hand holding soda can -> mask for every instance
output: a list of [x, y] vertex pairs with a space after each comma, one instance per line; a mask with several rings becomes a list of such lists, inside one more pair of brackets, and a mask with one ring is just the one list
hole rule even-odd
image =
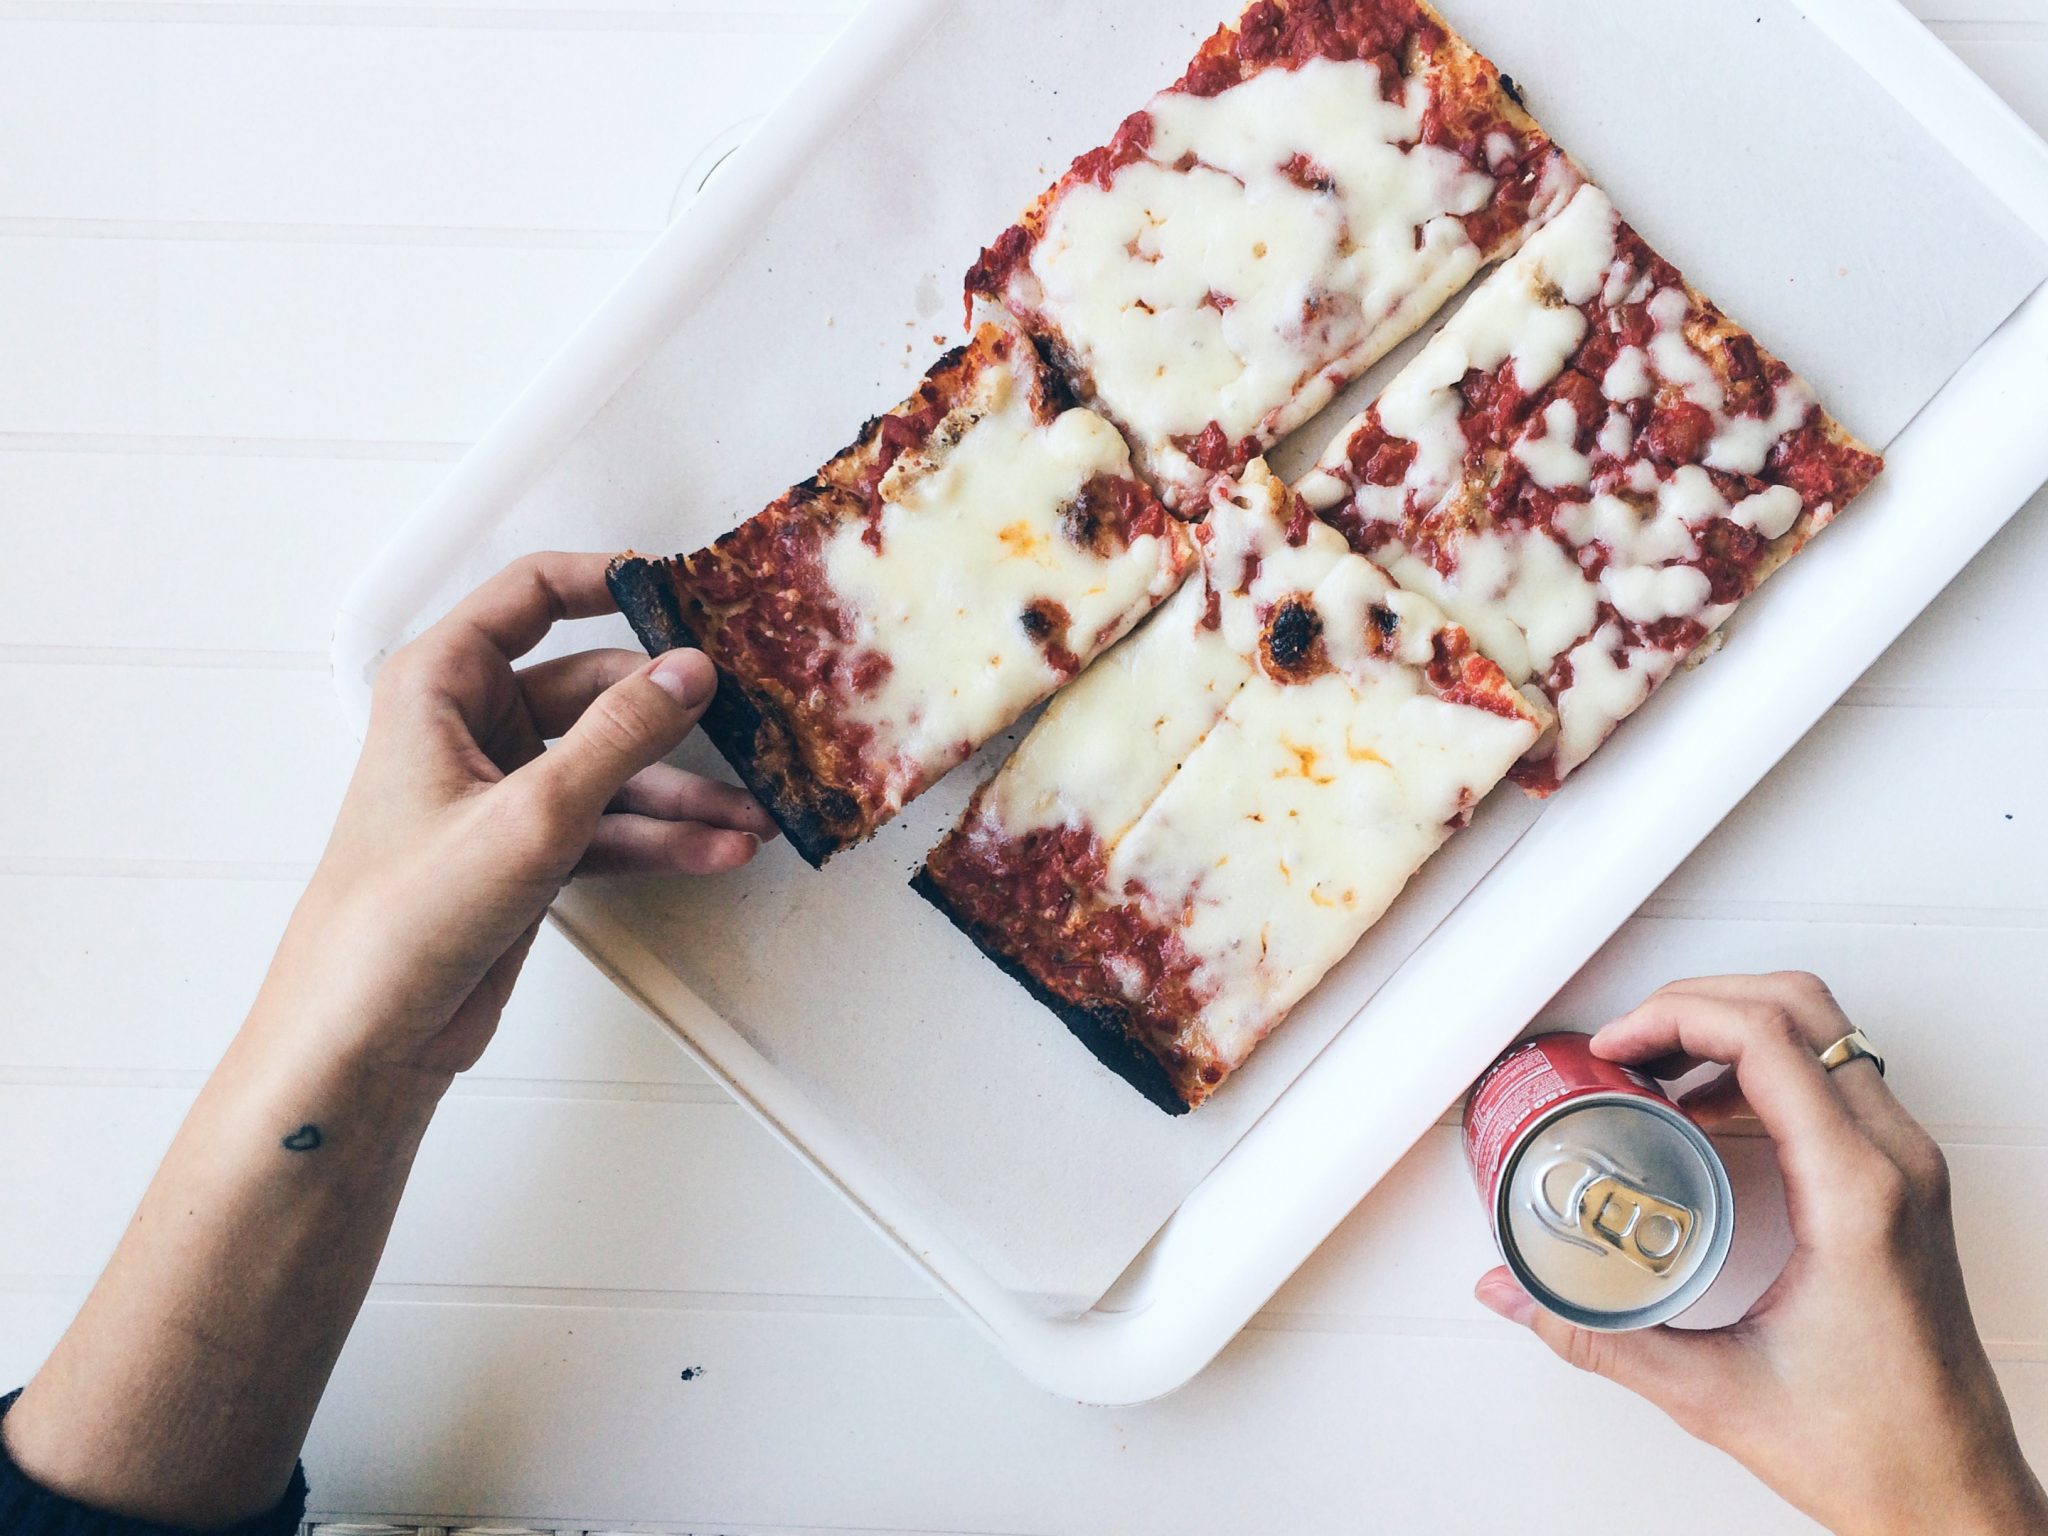
[[[1820, 1524], [1844, 1536], [2048, 1536], [2048, 1493], [2030, 1470], [1967, 1303], [1942, 1152], [1886, 1084], [1882, 1056], [1815, 976], [1794, 972], [1675, 981], [1586, 1039], [1540, 1040], [1510, 1055], [1474, 1090], [1466, 1143], [1511, 1261], [1479, 1277], [1474, 1297], [1490, 1311], [1529, 1330], [1564, 1361], [1643, 1396], [1687, 1431], [1723, 1449]], [[1641, 1309], [1673, 1316], [1710, 1283], [1731, 1214], [1716, 1189], [1694, 1119], [1716, 1127], [1739, 1120], [1767, 1135], [1780, 1167], [1794, 1252], [1782, 1273], [1736, 1324], [1712, 1329], [1636, 1325]], [[1727, 1068], [1673, 1107], [1639, 1071], [1671, 1059]], [[1622, 1115], [1619, 1134], [1591, 1117], [1597, 1108]], [[1561, 1301], [1586, 1309], [1587, 1324], [1562, 1316]]]
[[1712, 1284], [1725, 1262], [1734, 1229], [1734, 1197], [1723, 1163], [1702, 1129], [1641, 1072], [1594, 1056], [1583, 1034], [1553, 1032], [1510, 1048], [1477, 1082], [1468, 1103], [1464, 1134], [1468, 1161], [1488, 1210], [1496, 1245], [1518, 1281], [1541, 1306], [1583, 1327], [1616, 1331], [1654, 1326], [1687, 1310]]

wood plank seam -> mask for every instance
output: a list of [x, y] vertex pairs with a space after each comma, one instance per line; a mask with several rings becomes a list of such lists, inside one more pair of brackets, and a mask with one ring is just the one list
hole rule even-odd
[[308, 459], [384, 460], [415, 462], [455, 462], [473, 446], [468, 441], [283, 437], [186, 433], [44, 432], [0, 429], [0, 452], [163, 455]]
[[1982, 19], [1946, 18], [1930, 21], [1926, 25], [1933, 34], [1951, 47], [1958, 43], [2001, 42], [2048, 42], [2048, 18], [2036, 20], [2024, 18], [1991, 17]]
[[247, 3], [243, 0], [5, 0], [0, 5], [0, 20], [102, 24], [363, 27], [533, 31], [676, 32], [706, 35], [814, 35], [834, 29], [849, 14], [845, 8], [750, 13], [723, 8], [708, 12], [624, 8], [606, 9], [435, 6], [427, 5]]
[[[830, 1318], [878, 1318], [966, 1327], [952, 1305], [941, 1297], [716, 1292], [700, 1290], [641, 1290], [586, 1287], [376, 1282], [365, 1304], [509, 1307], [702, 1315], [816, 1316]], [[1517, 1330], [1491, 1317], [1455, 1318], [1288, 1310], [1284, 1306], [1263, 1308], [1246, 1326], [1251, 1332], [1460, 1340], [1495, 1345], [1542, 1347]], [[0, 1295], [83, 1296], [93, 1276], [28, 1274], [0, 1278]], [[1996, 1363], [2029, 1364], [2048, 1361], [2048, 1340], [1986, 1336], [1985, 1347]]]
[[661, 225], [620, 229], [418, 224], [361, 224], [287, 221], [281, 222], [187, 219], [0, 216], [0, 237], [163, 242], [408, 246], [618, 250], [640, 251], [660, 230]]
[[324, 651], [296, 650], [258, 650], [162, 647], [144, 644], [104, 646], [77, 646], [0, 643], [0, 666], [143, 667], [207, 670], [328, 672], [331, 659]]
[[1816, 924], [1836, 923], [1863, 926], [1934, 926], [1972, 928], [2007, 928], [2030, 931], [2048, 926], [2048, 910], [2000, 906], [1983, 907], [1795, 902], [1775, 902], [1766, 900], [1652, 897], [1637, 909], [1635, 917], [1676, 921], [1726, 921], [1749, 920], [1783, 923]]

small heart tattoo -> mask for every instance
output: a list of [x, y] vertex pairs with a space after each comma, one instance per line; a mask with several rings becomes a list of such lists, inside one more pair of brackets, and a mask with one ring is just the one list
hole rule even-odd
[[282, 1139], [282, 1146], [287, 1150], [295, 1152], [311, 1151], [321, 1146], [323, 1138], [319, 1128], [315, 1125], [308, 1123]]

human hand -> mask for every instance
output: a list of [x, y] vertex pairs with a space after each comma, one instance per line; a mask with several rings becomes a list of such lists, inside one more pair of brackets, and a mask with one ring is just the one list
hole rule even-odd
[[367, 1290], [414, 1157], [443, 1090], [485, 1047], [546, 907], [573, 874], [633, 870], [702, 875], [743, 865], [775, 827], [749, 795], [663, 764], [712, 700], [716, 673], [701, 653], [595, 650], [514, 670], [557, 621], [611, 612], [602, 555], [534, 555], [504, 570], [386, 664], [376, 681], [368, 737], [326, 849], [243, 1028], [200, 1094], [98, 1285], [4, 1423], [7, 1453], [44, 1487], [97, 1508], [178, 1527], [222, 1528], [271, 1509], [283, 1495], [321, 1393]]
[[2022, 1457], [2001, 1392], [1971, 1319], [1956, 1247], [1945, 1159], [1866, 1059], [1825, 1071], [1816, 1054], [1853, 1028], [1825, 986], [1812, 975], [1784, 974], [1675, 982], [1593, 1036], [1592, 1050], [1611, 1061], [1685, 1069], [1706, 1060], [1734, 1069], [1686, 1097], [1685, 1107], [1710, 1128], [1750, 1112], [1775, 1141], [1796, 1249], [1782, 1274], [1739, 1323], [1720, 1329], [1604, 1333], [1578, 1328], [1538, 1307], [1503, 1266], [1481, 1277], [1476, 1296], [1493, 1311], [1529, 1327], [1562, 1358], [1644, 1396], [1694, 1435], [1727, 1451], [1787, 1500], [1841, 1536], [2048, 1534], [2048, 1498]]
[[636, 651], [592, 650], [515, 670], [557, 621], [611, 613], [603, 555], [541, 554], [510, 565], [385, 663], [376, 680], [366, 742], [324, 856], [287, 931], [251, 1021], [307, 1051], [346, 1053], [354, 1065], [397, 1072], [436, 1093], [484, 1050], [547, 906], [573, 875], [636, 871], [706, 875], [743, 866], [776, 827], [747, 793], [661, 762], [696, 723], [715, 691], [715, 670], [698, 651], [675, 650], [652, 662]]

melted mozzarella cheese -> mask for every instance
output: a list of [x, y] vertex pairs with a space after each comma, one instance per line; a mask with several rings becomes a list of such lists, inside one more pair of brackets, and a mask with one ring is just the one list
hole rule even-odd
[[1729, 508], [1708, 474], [1697, 465], [1682, 465], [1656, 487], [1659, 514], [1696, 528], [1726, 514]]
[[[1568, 654], [1571, 680], [1555, 701], [1561, 722], [1555, 749], [1562, 773], [1569, 773], [1681, 658], [1644, 642], [1627, 646], [1620, 626], [1598, 624], [1603, 604], [1635, 626], [1689, 618], [1711, 636], [1732, 609], [1714, 602], [1697, 532], [1722, 517], [1776, 541], [1791, 531], [1804, 510], [1796, 490], [1772, 485], [1730, 506], [1707, 469], [1755, 475], [1779, 439], [1802, 426], [1817, 408], [1809, 389], [1795, 377], [1778, 386], [1771, 411], [1759, 417], [1732, 411], [1713, 365], [1686, 328], [1705, 324], [1682, 285], [1655, 286], [1653, 274], [1616, 251], [1617, 216], [1604, 194], [1588, 186], [1493, 275], [1387, 387], [1374, 408], [1384, 429], [1415, 444], [1414, 459], [1399, 486], [1350, 485], [1348, 449], [1365, 416], [1344, 429], [1300, 487], [1305, 499], [1325, 511], [1345, 501], [1361, 523], [1385, 530], [1374, 556], [1401, 582], [1440, 603], [1515, 682], [1534, 688]], [[1473, 484], [1461, 422], [1465, 404], [1460, 385], [1470, 369], [1493, 372], [1512, 360], [1515, 380], [1526, 393], [1548, 385], [1585, 336], [1586, 318], [1577, 307], [1597, 294], [1609, 305], [1642, 304], [1652, 325], [1646, 345], [1621, 347], [1600, 382], [1608, 401], [1680, 398], [1708, 412], [1711, 428], [1702, 461], [1663, 473], [1641, 449], [1627, 414], [1610, 409], [1595, 434], [1600, 455], [1623, 463], [1616, 477], [1632, 496], [1591, 492], [1594, 461], [1575, 446], [1581, 423], [1570, 400], [1553, 399], [1508, 448], [1537, 486], [1561, 495], [1553, 521], [1565, 545], [1538, 529], [1493, 526], [1480, 510], [1487, 486]], [[1430, 536], [1446, 540], [1448, 552], [1409, 548], [1402, 539], [1413, 509], [1434, 510]], [[1587, 576], [1574, 552], [1598, 547], [1599, 577]]]
[[[1417, 452], [1404, 484], [1386, 504], [1397, 517], [1403, 495], [1426, 507], [1448, 494], [1461, 474], [1466, 446], [1460, 423], [1465, 404], [1458, 386], [1470, 371], [1492, 373], [1511, 360], [1519, 388], [1531, 394], [1553, 381], [1585, 337], [1588, 322], [1578, 307], [1598, 293], [1614, 260], [1618, 217], [1604, 192], [1585, 185], [1570, 203], [1465, 300], [1465, 304], [1386, 387], [1376, 404], [1383, 429], [1414, 444]], [[1320, 464], [1321, 478], [1303, 486], [1314, 502], [1327, 505], [1331, 482], [1342, 476], [1349, 441], [1365, 419], [1360, 417], [1340, 432]], [[1554, 430], [1549, 454], [1534, 448], [1546, 470], [1561, 477], [1578, 472], [1557, 450]], [[1582, 463], [1565, 433], [1562, 447]]]
[[1795, 375], [1777, 388], [1772, 410], [1766, 416], [1717, 415], [1715, 429], [1703, 459], [1707, 467], [1737, 474], [1752, 475], [1762, 472], [1771, 449], [1783, 436], [1801, 427], [1819, 406], [1809, 386]]
[[1707, 357], [1687, 339], [1685, 323], [1691, 312], [1691, 300], [1683, 289], [1672, 285], [1655, 292], [1647, 308], [1655, 330], [1649, 346], [1649, 358], [1659, 382], [1678, 387], [1685, 399], [1707, 410], [1712, 418], [1712, 433], [1703, 456], [1705, 467], [1735, 474], [1754, 475], [1762, 471], [1774, 443], [1801, 426], [1819, 407], [1806, 381], [1794, 375], [1776, 387], [1771, 411], [1759, 417], [1727, 410], [1726, 393]]
[[1594, 627], [1601, 592], [1556, 541], [1536, 529], [1481, 529], [1467, 533], [1458, 543], [1458, 567], [1448, 579], [1424, 558], [1393, 548], [1380, 552], [1381, 561], [1403, 585], [1425, 594], [1468, 631], [1477, 646], [1517, 685], [1544, 674], [1558, 655]]
[[[1049, 826], [1086, 827], [1107, 847], [1119, 838], [1218, 719], [1250, 674], [1264, 612], [1291, 593], [1308, 593], [1350, 552], [1341, 534], [1317, 522], [1299, 547], [1285, 541], [1287, 487], [1256, 460], [1239, 482], [1221, 481], [1213, 488], [1199, 576], [1187, 582], [1144, 626], [1101, 658], [1059, 694], [992, 783], [983, 810], [1009, 836]], [[1213, 589], [1220, 624], [1205, 623]], [[1256, 573], [1242, 593], [1246, 570]]]
[[[1408, 667], [1425, 667], [1434, 657], [1433, 639], [1445, 623], [1442, 612], [1421, 595], [1399, 588], [1381, 568], [1362, 558], [1347, 558], [1338, 564], [1315, 590], [1312, 602], [1322, 623], [1322, 636], [1331, 665], [1348, 676], [1369, 677], [1375, 664], [1388, 658]], [[1372, 615], [1373, 608], [1384, 608], [1393, 614], [1397, 625], [1391, 638], [1380, 635]]]
[[1625, 402], [1639, 398], [1649, 393], [1652, 386], [1647, 357], [1641, 348], [1632, 345], [1621, 348], [1603, 377], [1602, 386], [1604, 395], [1612, 401]]
[[[1425, 678], [1446, 620], [1441, 611], [1322, 529], [1299, 546], [1287, 544], [1288, 493], [1258, 461], [1240, 483], [1220, 482], [1212, 494], [1203, 573], [1059, 696], [982, 796], [988, 832], [1006, 838], [1049, 826], [1087, 827], [1108, 855], [1101, 904], [1137, 901], [1151, 921], [1174, 932], [1198, 965], [1194, 991], [1205, 999], [1194, 1027], [1225, 1066], [1234, 1066], [1366, 931], [1461, 817], [1540, 736], [1541, 706], [1518, 718], [1441, 700]], [[1276, 681], [1256, 661], [1262, 619], [1274, 601], [1304, 595], [1317, 614], [1328, 669], [1303, 682]], [[1130, 995], [1145, 982], [1139, 967], [1110, 965], [1110, 981]], [[1223, 623], [1204, 625], [1213, 582]]]
[[865, 522], [842, 523], [821, 550], [826, 579], [853, 623], [852, 643], [887, 656], [891, 668], [874, 692], [849, 701], [847, 717], [873, 727], [890, 794], [904, 798], [959, 761], [1064, 679], [1024, 625], [1026, 609], [1042, 598], [1062, 604], [1071, 621], [1063, 642], [1083, 659], [1115, 639], [1171, 588], [1179, 572], [1172, 538], [1141, 536], [1106, 558], [1065, 536], [1060, 514], [1094, 476], [1128, 474], [1128, 454], [1116, 430], [1093, 412], [1071, 409], [1045, 425], [1032, 412], [1026, 383], [1005, 367], [985, 370], [975, 399], [935, 432], [929, 449], [901, 457], [883, 480], [878, 550], [864, 538]]
[[[1414, 664], [1371, 654], [1362, 646], [1331, 644], [1331, 656], [1347, 663], [1303, 683], [1281, 683], [1255, 671], [1218, 722], [1111, 854], [1109, 889], [1135, 891], [1152, 920], [1173, 928], [1200, 966], [1200, 983], [1208, 992], [1199, 1024], [1221, 1061], [1232, 1067], [1356, 944], [1469, 808], [1537, 738], [1538, 724], [1434, 698]], [[1403, 605], [1396, 643], [1426, 654], [1442, 619], [1424, 600], [1391, 591], [1383, 575], [1352, 555], [1327, 579], [1315, 598], [1328, 637], [1359, 633], [1368, 620], [1361, 604], [1387, 600]]]
[[1575, 448], [1575, 439], [1578, 427], [1576, 412], [1568, 400], [1560, 398], [1547, 405], [1541, 417], [1542, 433], [1520, 437], [1511, 447], [1511, 454], [1525, 466], [1534, 482], [1544, 489], [1553, 490], [1586, 484], [1590, 476], [1590, 460]]
[[1251, 672], [1249, 661], [1202, 621], [1208, 597], [1202, 580], [1193, 578], [1133, 634], [1103, 655], [1055, 698], [988, 787], [983, 813], [1005, 837], [1053, 827], [1086, 828], [1110, 846], [1137, 818], [1219, 717]]
[[1686, 521], [1672, 514], [1661, 502], [1654, 504], [1647, 516], [1622, 497], [1599, 494], [1587, 502], [1561, 505], [1555, 524], [1577, 547], [1595, 543], [1605, 547], [1613, 560], [1628, 566], [1657, 566], [1698, 557], [1698, 545]]
[[1311, 520], [1300, 545], [1288, 543], [1284, 530], [1289, 519], [1288, 490], [1262, 460], [1254, 460], [1239, 480], [1221, 479], [1211, 487], [1203, 553], [1206, 571], [1218, 598], [1219, 616], [1226, 642], [1245, 655], [1256, 651], [1264, 615], [1274, 604], [1290, 594], [1311, 592], [1350, 550], [1347, 540], [1327, 524]]
[[1728, 510], [1727, 517], [1738, 525], [1751, 528], [1768, 539], [1775, 540], [1789, 532], [1803, 510], [1803, 505], [1797, 492], [1788, 486], [1774, 485], [1741, 500]]
[[1556, 774], [1561, 778], [1579, 767], [1623, 720], [1644, 702], [1653, 687], [1669, 674], [1680, 658], [1672, 652], [1623, 647], [1620, 629], [1608, 623], [1572, 649], [1570, 656], [1574, 682], [1556, 700], [1558, 727], [1554, 749]]
[[1707, 606], [1712, 586], [1705, 574], [1693, 566], [1681, 565], [1657, 567], [1611, 564], [1601, 573], [1600, 587], [1620, 616], [1636, 624], [1649, 625], [1667, 619], [1696, 614]]
[[1610, 410], [1604, 420], [1597, 441], [1602, 452], [1611, 458], [1624, 459], [1631, 453], [1634, 441], [1634, 429], [1627, 416], [1619, 410]]
[[[1073, 183], [1057, 199], [1029, 261], [1036, 307], [1056, 325], [1107, 410], [1132, 431], [1155, 471], [1183, 495], [1207, 478], [1172, 442], [1217, 421], [1233, 443], [1249, 435], [1270, 442], [1324, 405], [1337, 386], [1401, 339], [1469, 280], [1483, 262], [1458, 217], [1485, 206], [1497, 183], [1447, 150], [1418, 142], [1431, 85], [1412, 77], [1398, 100], [1384, 99], [1376, 65], [1316, 58], [1292, 69], [1270, 69], [1212, 97], [1169, 91], [1154, 99], [1146, 158], [1118, 169], [1109, 184]], [[1532, 217], [1539, 218], [1570, 192], [1568, 176], [1547, 176]], [[1282, 168], [1302, 156], [1328, 180], [1328, 191], [1305, 186]]]

